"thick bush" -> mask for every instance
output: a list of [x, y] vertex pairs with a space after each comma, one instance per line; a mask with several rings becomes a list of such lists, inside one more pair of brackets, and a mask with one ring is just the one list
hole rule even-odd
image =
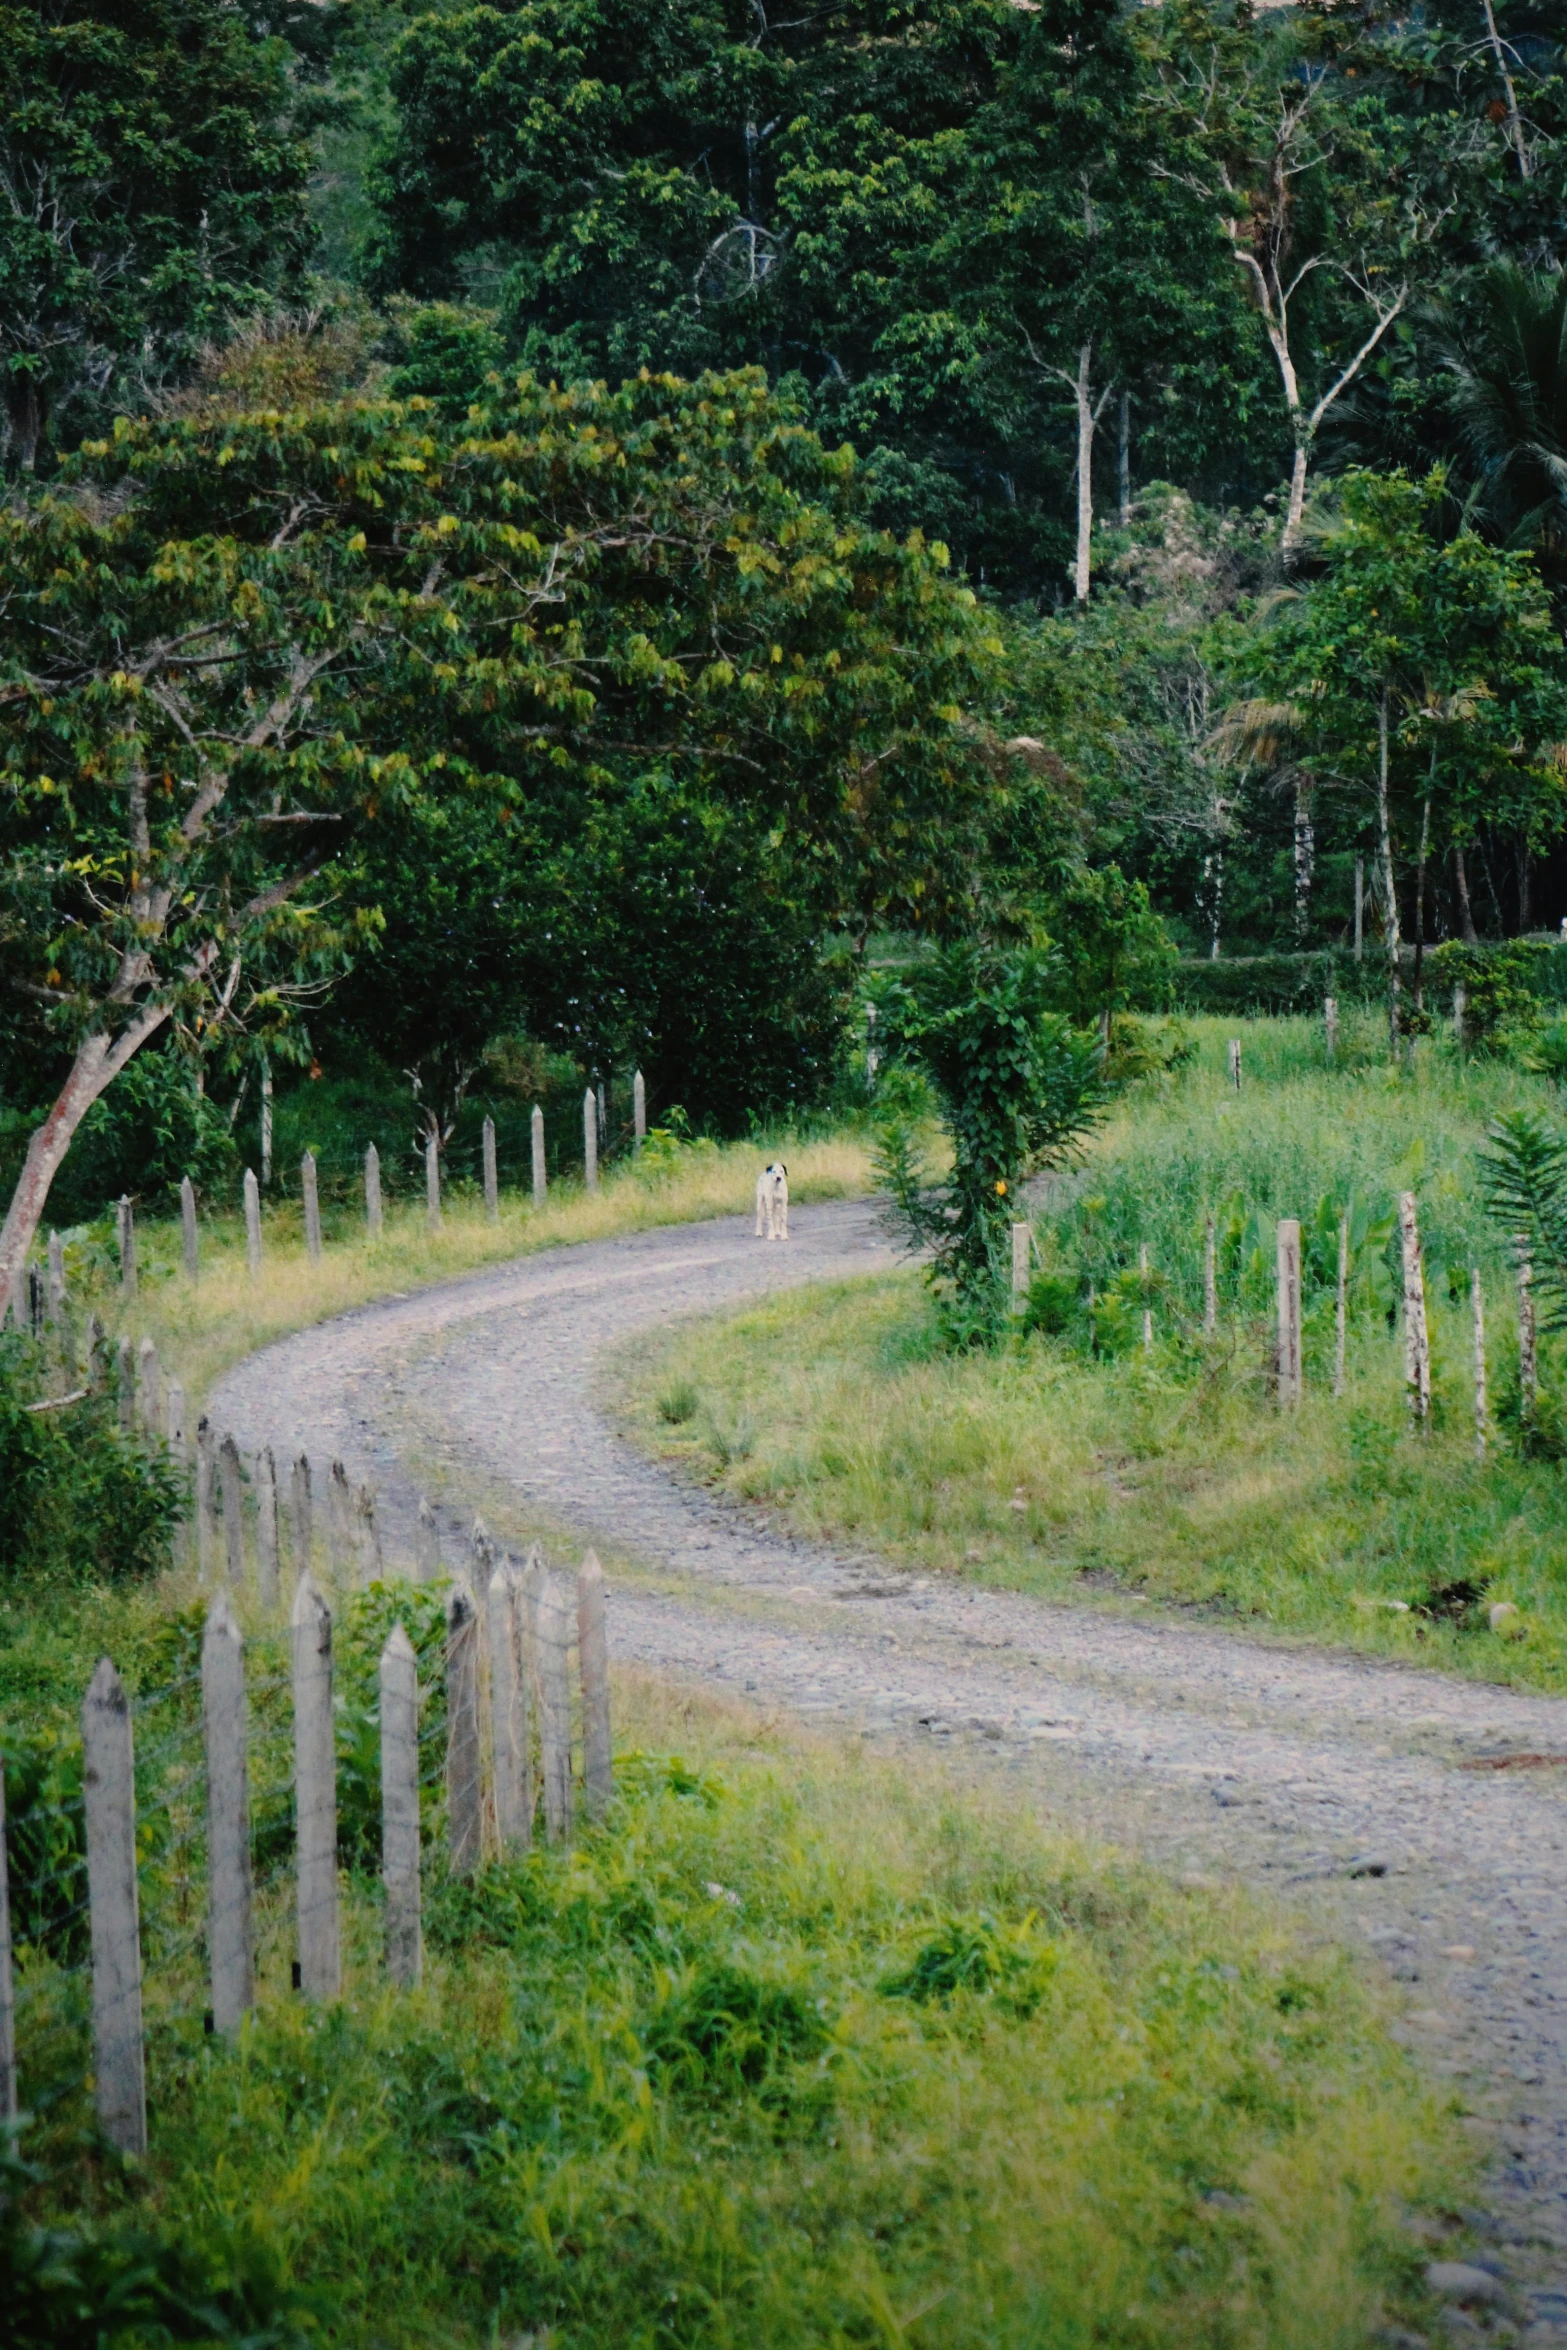
[[29, 1338], [10, 1331], [0, 1338], [0, 1584], [41, 1580], [116, 1580], [153, 1574], [169, 1561], [171, 1536], [183, 1508], [183, 1488], [161, 1449], [146, 1449], [120, 1430], [110, 1397], [92, 1393], [62, 1408], [30, 1409], [60, 1389], [60, 1373], [51, 1374], [42, 1349]]

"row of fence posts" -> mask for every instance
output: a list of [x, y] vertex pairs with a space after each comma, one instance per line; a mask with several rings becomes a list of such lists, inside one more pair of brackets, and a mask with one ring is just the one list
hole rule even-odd
[[[481, 1546], [475, 1555], [489, 1570], [482, 1618], [469, 1581], [454, 1579], [447, 1599], [444, 1663], [447, 1722], [445, 1772], [447, 1868], [471, 1876], [488, 1855], [511, 1856], [529, 1848], [539, 1808], [551, 1844], [570, 1837], [575, 1806], [570, 1652], [575, 1628], [580, 1696], [582, 1806], [589, 1819], [601, 1819], [614, 1793], [603, 1570], [591, 1551], [574, 1577], [546, 1568], [535, 1550], [523, 1568]], [[101, 1659], [81, 1706], [95, 2089], [100, 2127], [124, 2153], [144, 2153], [147, 2133], [133, 1732], [129, 1697], [111, 1659]], [[207, 1948], [212, 2030], [231, 2034], [257, 2002], [244, 1641], [228, 1589], [220, 1586], [208, 1607], [201, 1656], [202, 1722], [206, 1772]], [[296, 1917], [295, 1987], [309, 2000], [333, 2001], [342, 1990], [331, 1608], [309, 1572], [301, 1573], [290, 1614]], [[423, 1973], [418, 1658], [401, 1623], [387, 1637], [378, 1663], [385, 1964], [394, 1985], [416, 1987]], [[16, 2034], [2, 1777], [0, 1773], [0, 2119], [17, 2114]]]
[[[604, 1085], [586, 1088], [582, 1099], [585, 1187], [598, 1189], [600, 1153], [607, 1134], [607, 1105]], [[301, 1159], [300, 1182], [305, 1245], [310, 1262], [320, 1262], [323, 1250], [317, 1159], [308, 1150]], [[132, 1296], [138, 1288], [134, 1205], [127, 1195], [116, 1204], [116, 1230], [122, 1294]], [[246, 1168], [242, 1185], [248, 1268], [253, 1276], [260, 1272], [263, 1259], [261, 1188], [254, 1170]], [[183, 1268], [192, 1282], [200, 1278], [200, 1249], [195, 1188], [188, 1175], [180, 1184]], [[486, 1214], [491, 1223], [499, 1219], [499, 1176], [495, 1122], [486, 1116], [481, 1131], [482, 1185]], [[383, 1231], [384, 1213], [379, 1151], [372, 1142], [363, 1160], [364, 1211], [368, 1233], [374, 1238]], [[442, 1227], [442, 1181], [439, 1137], [432, 1132], [425, 1144], [426, 1227], [433, 1235]], [[536, 1104], [530, 1116], [531, 1194], [535, 1207], [544, 1204], [548, 1190], [543, 1113]], [[633, 1124], [635, 1145], [640, 1148], [647, 1138], [646, 1089], [640, 1069], [633, 1076]], [[55, 1280], [54, 1251], [59, 1237], [51, 1233], [50, 1282]], [[58, 1278], [63, 1297], [63, 1258]]]
[[[1328, 995], [1323, 1001], [1322, 1013], [1326, 1056], [1330, 1062], [1337, 1059], [1339, 1040], [1339, 1013], [1336, 998]], [[1451, 1017], [1454, 1042], [1462, 1049], [1466, 1041], [1467, 997], [1462, 983], [1453, 987]], [[1242, 1048], [1240, 1038], [1230, 1038], [1227, 1045], [1227, 1075], [1230, 1086], [1239, 1093], [1242, 1086]], [[1410, 1038], [1411, 1047], [1417, 1040]]]
[[[1406, 1191], [1398, 1196], [1406, 1395], [1415, 1425], [1428, 1426], [1431, 1412], [1431, 1361], [1422, 1254], [1415, 1194]], [[1275, 1356], [1275, 1397], [1282, 1408], [1298, 1405], [1303, 1398], [1301, 1225], [1297, 1219], [1280, 1219], [1276, 1235], [1277, 1338]], [[1526, 1425], [1534, 1417], [1538, 1390], [1537, 1349], [1531, 1260], [1520, 1247], [1517, 1254], [1518, 1330], [1521, 1416]], [[1484, 1297], [1479, 1267], [1470, 1268], [1475, 1448], [1483, 1458], [1489, 1437]], [[1333, 1395], [1342, 1395], [1345, 1380], [1350, 1249], [1348, 1217], [1341, 1215], [1338, 1232]], [[1012, 1307], [1018, 1317], [1025, 1313], [1033, 1263], [1033, 1227], [1023, 1220], [1012, 1224]], [[1210, 1215], [1204, 1225], [1204, 1336], [1216, 1335], [1218, 1324], [1216, 1227]], [[1154, 1350], [1154, 1328], [1148, 1248], [1143, 1244], [1138, 1255], [1144, 1299], [1142, 1334], [1145, 1353]]]

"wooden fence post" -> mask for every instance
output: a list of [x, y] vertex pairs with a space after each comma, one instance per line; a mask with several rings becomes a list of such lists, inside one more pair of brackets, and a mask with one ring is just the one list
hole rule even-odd
[[440, 1230], [442, 1219], [439, 1139], [433, 1134], [428, 1137], [425, 1145], [426, 1215], [427, 1231], [432, 1234]]
[[1205, 1217], [1204, 1236], [1204, 1333], [1210, 1337], [1217, 1333], [1216, 1229], [1213, 1215]]
[[1278, 1401], [1282, 1408], [1300, 1404], [1303, 1384], [1301, 1346], [1301, 1237], [1299, 1220], [1281, 1219], [1277, 1227], [1278, 1360]]
[[1483, 1289], [1480, 1269], [1474, 1266], [1471, 1273], [1471, 1292], [1473, 1344], [1475, 1445], [1477, 1457], [1483, 1459], [1487, 1451], [1488, 1414], [1486, 1350]]
[[268, 1611], [277, 1606], [280, 1590], [280, 1565], [276, 1466], [271, 1446], [263, 1446], [256, 1459], [255, 1486], [257, 1501], [257, 1562], [259, 1598]]
[[384, 1563], [373, 1488], [369, 1483], [362, 1483], [355, 1498], [357, 1548], [360, 1583], [366, 1585], [384, 1580]]
[[519, 1595], [509, 1563], [502, 1561], [491, 1575], [486, 1595], [486, 1613], [493, 1778], [497, 1840], [503, 1853], [525, 1848], [530, 1838], [523, 1805], [523, 1789], [528, 1742], [528, 1695], [520, 1635]]
[[194, 1282], [199, 1278], [199, 1239], [194, 1188], [189, 1175], [182, 1178], [180, 1187], [183, 1262], [186, 1276]]
[[185, 1396], [183, 1386], [179, 1380], [171, 1378], [166, 1384], [165, 1401], [164, 1439], [169, 1452], [182, 1467], [187, 1465], [187, 1436]]
[[1349, 1265], [1349, 1217], [1344, 1213], [1339, 1220], [1335, 1316], [1335, 1361], [1333, 1391], [1335, 1397], [1342, 1396], [1345, 1380], [1347, 1335], [1347, 1300]]
[[383, 1211], [379, 1155], [376, 1145], [372, 1142], [366, 1149], [364, 1164], [364, 1189], [367, 1230], [371, 1239], [380, 1236], [383, 1230]]
[[613, 1795], [613, 1763], [603, 1569], [594, 1551], [588, 1550], [578, 1574], [578, 1643], [583, 1725], [583, 1786], [585, 1810], [591, 1819], [602, 1819]]
[[1422, 1267], [1415, 1195], [1411, 1191], [1399, 1194], [1398, 1208], [1402, 1248], [1404, 1295], [1405, 1370], [1409, 1406], [1418, 1427], [1428, 1425], [1430, 1409], [1430, 1361]]
[[498, 1195], [498, 1176], [494, 1120], [486, 1115], [482, 1128], [482, 1160], [484, 1201], [487, 1221], [497, 1223], [499, 1214]]
[[330, 1469], [326, 1511], [328, 1556], [333, 1577], [340, 1580], [351, 1574], [353, 1542], [353, 1510], [351, 1493], [344, 1464], [340, 1459], [333, 1459]]
[[141, 1432], [149, 1444], [161, 1439], [163, 1420], [163, 1404], [161, 1375], [156, 1345], [148, 1336], [139, 1343], [137, 1365], [137, 1416]]
[[1336, 1059], [1338, 1039], [1338, 1010], [1335, 996], [1329, 996], [1324, 999], [1324, 1027], [1326, 1055], [1330, 1061]]
[[382, 1650], [379, 1667], [383, 1865], [385, 1893], [385, 1957], [389, 1979], [402, 1988], [417, 1988], [422, 1974], [421, 1877], [418, 1724], [419, 1701], [416, 1654], [404, 1626], [395, 1624]]
[[1460, 983], [1454, 985], [1452, 999], [1452, 1022], [1454, 1042], [1461, 1053], [1464, 1048], [1467, 1000], [1465, 987]]
[[108, 1657], [101, 1659], [82, 1704], [81, 1721], [84, 1756], [85, 1816], [93, 1982], [94, 2063], [98, 2119], [105, 2136], [124, 2154], [144, 2155], [147, 2145], [132, 1727], [127, 1695]]
[[134, 1212], [132, 1201], [128, 1195], [122, 1195], [117, 1205], [117, 1234], [122, 1294], [127, 1297], [135, 1296], [137, 1288], [137, 1269]]
[[322, 1238], [320, 1217], [316, 1160], [314, 1154], [307, 1150], [301, 1162], [304, 1233], [308, 1259], [313, 1263], [319, 1263], [322, 1253]]
[[441, 1569], [439, 1534], [436, 1518], [427, 1497], [421, 1495], [419, 1503], [416, 1536], [416, 1567], [418, 1580], [427, 1583], [438, 1580]]
[[205, 1583], [215, 1570], [218, 1544], [218, 1517], [216, 1439], [209, 1420], [204, 1414], [198, 1422], [196, 1442], [196, 1503], [198, 1571], [200, 1580]]
[[543, 1576], [536, 1603], [536, 1642], [540, 1695], [540, 1726], [546, 1831], [550, 1843], [559, 1844], [569, 1836], [572, 1822], [571, 1730], [569, 1655], [571, 1620], [570, 1596], [563, 1579], [552, 1571]]
[[590, 1190], [598, 1189], [598, 1123], [596, 1095], [590, 1086], [585, 1090], [583, 1102], [583, 1124], [585, 1175], [585, 1185]]
[[544, 1122], [541, 1108], [535, 1104], [531, 1112], [530, 1125], [532, 1198], [535, 1207], [544, 1205], [547, 1191], [547, 1181]]
[[1525, 1432], [1532, 1425], [1537, 1411], [1538, 1382], [1536, 1324], [1532, 1280], [1532, 1259], [1527, 1250], [1520, 1248], [1517, 1265], [1518, 1326], [1520, 1399], [1520, 1423]]
[[116, 1399], [118, 1424], [122, 1433], [127, 1436], [134, 1434], [136, 1422], [135, 1385], [135, 1356], [132, 1342], [128, 1336], [122, 1336], [118, 1342], [116, 1352], [117, 1386]]
[[478, 1627], [473, 1596], [464, 1580], [455, 1581], [447, 1602], [446, 1674], [448, 1727], [447, 1742], [448, 1859], [451, 1872], [468, 1876], [479, 1866], [482, 1846], [482, 1793], [480, 1743]]
[[1031, 1226], [1025, 1221], [1013, 1221], [1011, 1225], [1011, 1309], [1014, 1315], [1020, 1315], [1025, 1311], [1031, 1275]]
[[339, 1995], [341, 1978], [338, 1906], [335, 1759], [332, 1704], [332, 1628], [330, 1611], [307, 1571], [300, 1576], [291, 1617], [291, 1634], [294, 1734], [299, 1988], [312, 2000], [333, 2000]]
[[310, 1572], [313, 1544], [312, 1477], [308, 1455], [300, 1454], [294, 1461], [291, 1473], [290, 1488], [291, 1531], [296, 1579]]
[[9, 1903], [4, 1784], [4, 1772], [0, 1768], [0, 2130], [14, 2126], [18, 2114], [16, 2060], [15, 2005]]
[[252, 1278], [259, 1276], [262, 1264], [262, 1232], [260, 1212], [259, 1189], [254, 1171], [247, 1168], [244, 1176], [243, 1191], [248, 1271]]
[[1241, 1089], [1242, 1077], [1241, 1044], [1240, 1039], [1230, 1039], [1228, 1046], [1228, 1074], [1230, 1084], [1238, 1093]]
[[485, 1586], [495, 1563], [495, 1551], [482, 1517], [476, 1515], [470, 1534], [470, 1557], [476, 1589]]
[[47, 1254], [48, 1305], [50, 1320], [59, 1328], [64, 1325], [67, 1289], [63, 1239], [58, 1231], [51, 1229], [48, 1235]]
[[633, 1120], [635, 1145], [639, 1148], [646, 1139], [647, 1131], [646, 1096], [645, 1081], [642, 1071], [637, 1069], [633, 1078]]
[[245, 1555], [243, 1497], [243, 1474], [237, 1442], [231, 1431], [225, 1434], [218, 1448], [218, 1464], [221, 1493], [226, 1570], [231, 1587], [237, 1591], [243, 1583], [245, 1575]]
[[228, 1594], [220, 1587], [209, 1608], [203, 1640], [201, 1664], [207, 1791], [209, 1905], [208, 1938], [213, 2024], [217, 2033], [232, 2033], [255, 2000], [247, 1747], [248, 1722], [241, 1633]]

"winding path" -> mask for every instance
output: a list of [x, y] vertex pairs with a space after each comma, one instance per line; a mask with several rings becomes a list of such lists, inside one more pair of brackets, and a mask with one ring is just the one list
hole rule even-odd
[[[482, 1509], [502, 1538], [597, 1544], [610, 1572], [612, 1653], [666, 1674], [883, 1739], [938, 1741], [963, 1769], [1003, 1772], [1025, 1800], [1195, 1879], [1230, 1875], [1283, 1893], [1328, 1932], [1369, 1949], [1408, 1990], [1402, 2034], [1432, 2072], [1454, 2081], [1492, 2157], [1492, 2216], [1474, 2215], [1532, 2345], [1567, 2345], [1567, 1770], [1493, 1767], [1508, 1754], [1567, 1754], [1567, 1703], [1338, 1653], [1259, 1640], [1141, 1607], [1068, 1606], [890, 1570], [873, 1558], [803, 1546], [773, 1526], [672, 1477], [619, 1438], [594, 1396], [604, 1357], [630, 1336], [786, 1286], [871, 1272], [891, 1261], [865, 1203], [795, 1211], [788, 1247], [755, 1243], [740, 1219], [568, 1248], [356, 1312], [267, 1348], [221, 1380], [208, 1411], [246, 1447], [310, 1453], [320, 1478], [333, 1455], [376, 1486], [388, 1556], [410, 1557], [420, 1489]], [[448, 1557], [467, 1537], [455, 1509], [442, 1520]]]

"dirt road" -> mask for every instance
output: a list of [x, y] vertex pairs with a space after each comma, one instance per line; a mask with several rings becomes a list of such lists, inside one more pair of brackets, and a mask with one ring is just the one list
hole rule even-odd
[[445, 1555], [459, 1556], [476, 1507], [512, 1542], [534, 1533], [572, 1557], [593, 1541], [611, 1572], [611, 1652], [673, 1676], [885, 1740], [938, 1741], [960, 1769], [1002, 1771], [1026, 1800], [1185, 1874], [1234, 1875], [1302, 1905], [1322, 1928], [1369, 1950], [1407, 1990], [1406, 2038], [1433, 2072], [1452, 2080], [1493, 2155], [1491, 2247], [1529, 2344], [1567, 2344], [1567, 1768], [1490, 1767], [1509, 1754], [1567, 1754], [1567, 1703], [1326, 1651], [1283, 1645], [1137, 1607], [1059, 1606], [946, 1580], [902, 1577], [866, 1557], [811, 1548], [667, 1475], [620, 1439], [596, 1396], [606, 1356], [637, 1333], [798, 1282], [871, 1272], [890, 1260], [867, 1205], [794, 1210], [788, 1245], [757, 1244], [739, 1219], [561, 1250], [355, 1313], [267, 1349], [223, 1379], [208, 1410], [247, 1447], [310, 1453], [320, 1479], [334, 1454], [376, 1485], [388, 1557], [411, 1559], [418, 1492], [442, 1495]]

